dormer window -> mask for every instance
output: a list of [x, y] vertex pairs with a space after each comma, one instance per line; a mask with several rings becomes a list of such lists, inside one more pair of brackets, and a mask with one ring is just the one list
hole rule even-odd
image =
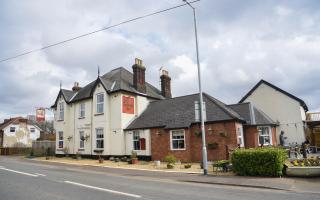
[[64, 104], [65, 103], [61, 102], [59, 104], [59, 118], [57, 119], [61, 120], [64, 120]]
[[80, 104], [79, 111], [79, 118], [85, 118], [85, 103], [81, 103], [83, 104]]
[[97, 112], [98, 114], [102, 114], [104, 111], [104, 95], [105, 94], [101, 93], [96, 95], [97, 99], [97, 108], [96, 106]]

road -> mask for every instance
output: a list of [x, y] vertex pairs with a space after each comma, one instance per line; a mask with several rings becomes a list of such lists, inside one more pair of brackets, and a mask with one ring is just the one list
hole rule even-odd
[[0, 157], [0, 200], [7, 200], [85, 200], [89, 199], [93, 200], [108, 199], [112, 200], [125, 199], [135, 199], [162, 200], [181, 199], [192, 200], [199, 199], [203, 200], [210, 199], [224, 199], [251, 200], [264, 199], [268, 200], [283, 199], [293, 200], [300, 199], [320, 199], [320, 195], [308, 193], [298, 193], [265, 189], [248, 188], [214, 185], [195, 183], [185, 183], [167, 179], [154, 178], [150, 177], [119, 174], [102, 171], [90, 167], [84, 168], [62, 165], [43, 164], [36, 162], [32, 162], [22, 159], [6, 157]]

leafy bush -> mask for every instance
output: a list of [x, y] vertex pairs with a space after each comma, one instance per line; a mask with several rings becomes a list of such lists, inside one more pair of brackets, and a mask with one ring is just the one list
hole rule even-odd
[[230, 161], [228, 160], [221, 160], [213, 162], [212, 166], [213, 164], [213, 167], [220, 167], [220, 168], [224, 167], [229, 164], [230, 164]]
[[186, 169], [188, 169], [192, 167], [192, 165], [190, 164], [185, 164], [184, 167]]
[[260, 176], [281, 176], [285, 161], [287, 157], [287, 153], [284, 149], [276, 148], [258, 148], [254, 149], [240, 149], [235, 151], [232, 155], [231, 162], [232, 160], [233, 168], [234, 172], [239, 175]]
[[175, 164], [177, 160], [175, 156], [171, 155], [168, 155], [164, 158], [164, 162], [167, 162], [169, 164]]

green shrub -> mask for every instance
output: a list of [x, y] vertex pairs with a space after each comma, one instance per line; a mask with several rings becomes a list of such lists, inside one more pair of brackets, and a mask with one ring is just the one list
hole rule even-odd
[[213, 162], [212, 166], [213, 164], [213, 167], [220, 167], [220, 168], [224, 167], [229, 164], [230, 164], [230, 161], [228, 160], [221, 160]]
[[173, 155], [169, 155], [164, 158], [164, 162], [167, 162], [169, 164], [175, 164], [177, 160]]
[[233, 168], [234, 172], [239, 175], [256, 176], [281, 176], [285, 161], [287, 157], [287, 153], [284, 149], [276, 148], [258, 148], [254, 149], [240, 149], [235, 151], [232, 155], [231, 162], [232, 160]]

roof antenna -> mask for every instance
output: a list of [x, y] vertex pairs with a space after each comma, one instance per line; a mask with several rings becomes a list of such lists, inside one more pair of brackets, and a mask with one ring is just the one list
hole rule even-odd
[[100, 68], [98, 64], [98, 78], [100, 75]]
[[60, 91], [62, 88], [62, 81], [60, 79]]

